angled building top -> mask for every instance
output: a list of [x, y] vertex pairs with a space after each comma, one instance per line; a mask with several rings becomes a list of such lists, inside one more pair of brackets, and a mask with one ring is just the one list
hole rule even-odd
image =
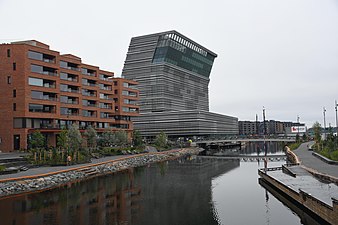
[[125, 64], [125, 69], [130, 69], [147, 65], [156, 64], [163, 64], [163, 63], [178, 67], [201, 76], [208, 78], [210, 74], [214, 60], [218, 55], [176, 31], [170, 31], [135, 37], [132, 38]]

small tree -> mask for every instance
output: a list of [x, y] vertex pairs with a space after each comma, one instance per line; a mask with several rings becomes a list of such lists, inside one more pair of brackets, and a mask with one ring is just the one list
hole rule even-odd
[[116, 138], [115, 139], [115, 134], [111, 131], [113, 130], [108, 129], [104, 131], [100, 136], [100, 145], [103, 146], [107, 147], [109, 146], [113, 146], [115, 142]]
[[120, 131], [115, 132], [115, 141], [118, 146], [124, 146], [128, 144], [128, 136], [126, 132], [122, 130], [118, 130]]
[[320, 124], [317, 120], [313, 125], [313, 128], [312, 126], [314, 133], [314, 139], [316, 143], [317, 147], [317, 150], [321, 150], [319, 149], [320, 147], [321, 137], [321, 133], [322, 129]]
[[303, 141], [307, 141], [308, 139], [307, 135], [304, 133], [302, 137]]
[[45, 136], [39, 131], [34, 131], [31, 135], [31, 141], [30, 139], [31, 147], [34, 148], [38, 148], [40, 149], [44, 147], [45, 143]]
[[63, 129], [62, 130], [59, 134], [57, 143], [57, 147], [61, 150], [67, 150], [69, 147], [69, 143], [70, 141], [68, 135], [68, 131], [69, 130]]
[[162, 149], [163, 149], [167, 148], [168, 138], [166, 134], [162, 131], [161, 130], [160, 134], [157, 135], [155, 140], [155, 144], [157, 148]]
[[70, 150], [76, 152], [80, 149], [82, 141], [82, 137], [77, 124], [73, 123], [69, 130], [68, 131], [69, 144]]
[[140, 132], [136, 130], [134, 130], [133, 135], [133, 145], [136, 147], [143, 146], [143, 142]]
[[96, 148], [97, 142], [97, 133], [95, 129], [91, 126], [88, 126], [88, 127], [85, 132], [84, 134], [86, 137], [87, 143], [87, 145], [91, 151], [92, 150], [95, 148]]

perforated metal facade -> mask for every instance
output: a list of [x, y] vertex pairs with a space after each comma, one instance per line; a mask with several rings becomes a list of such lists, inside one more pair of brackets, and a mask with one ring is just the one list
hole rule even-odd
[[[134, 80], [138, 82], [137, 88], [140, 92], [140, 110], [141, 116], [135, 119], [135, 129], [140, 130], [144, 136], [152, 136], [161, 131], [165, 131], [169, 135], [180, 136], [218, 134], [234, 134], [238, 133], [237, 118], [231, 117], [209, 112], [209, 104], [208, 91], [209, 77], [216, 54], [179, 33], [175, 31], [166, 32], [136, 37], [132, 38], [130, 43], [122, 74], [127, 79]], [[183, 119], [189, 117], [190, 123], [182, 123]], [[202, 124], [200, 115], [204, 115]], [[181, 123], [180, 127], [173, 123]], [[176, 118], [178, 114], [182, 117]], [[152, 124], [156, 122], [156, 126]]]

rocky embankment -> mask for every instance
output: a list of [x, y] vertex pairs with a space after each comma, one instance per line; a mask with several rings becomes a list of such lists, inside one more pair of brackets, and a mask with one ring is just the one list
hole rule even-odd
[[32, 192], [50, 189], [70, 183], [90, 178], [120, 171], [130, 168], [142, 166], [158, 162], [170, 160], [187, 155], [197, 154], [202, 150], [198, 148], [187, 148], [185, 149], [168, 151], [164, 152], [143, 154], [130, 156], [128, 157], [87, 166], [80, 166], [77, 168], [70, 169], [47, 174], [44, 174], [27, 177], [21, 177], [13, 179], [8, 179], [0, 180], [0, 197], [18, 194], [28, 192]]

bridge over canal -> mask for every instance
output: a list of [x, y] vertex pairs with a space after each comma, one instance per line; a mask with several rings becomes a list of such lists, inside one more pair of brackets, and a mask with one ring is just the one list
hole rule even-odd
[[295, 142], [296, 140], [296, 139], [278, 138], [270, 138], [262, 139], [264, 138], [254, 139], [245, 138], [241, 139], [232, 139], [214, 140], [205, 140], [194, 142], [199, 145], [202, 144], [210, 144], [215, 143], [213, 144], [222, 143], [235, 143], [252, 142], [289, 142]]

